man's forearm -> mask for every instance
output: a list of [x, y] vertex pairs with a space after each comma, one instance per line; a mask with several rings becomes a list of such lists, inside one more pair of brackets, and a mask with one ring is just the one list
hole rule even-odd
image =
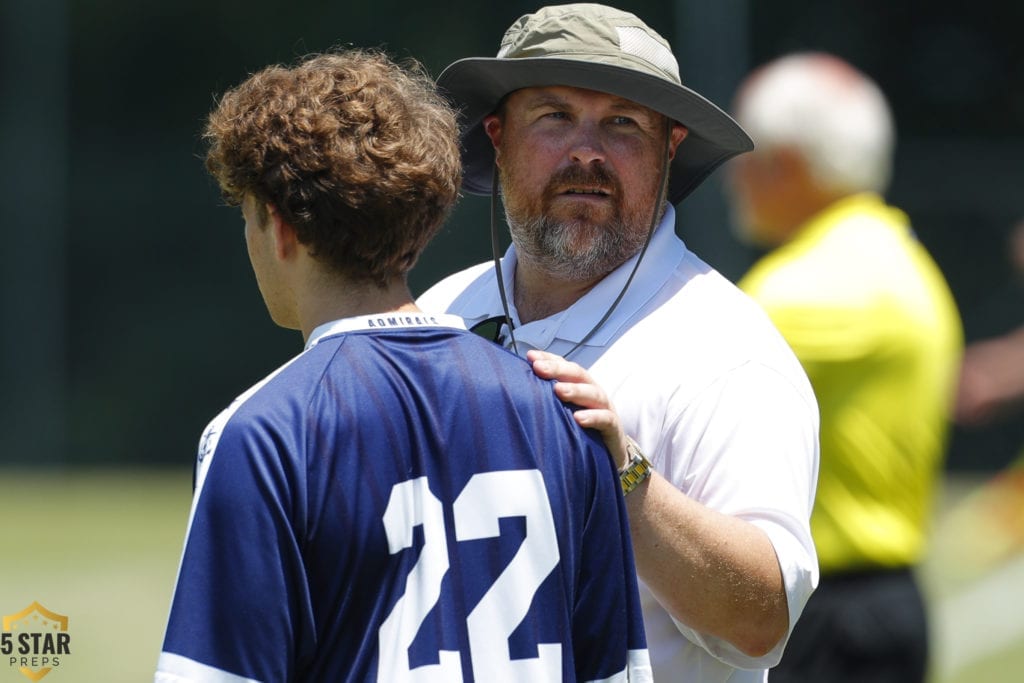
[[726, 640], [748, 656], [757, 657], [768, 653], [788, 632], [789, 618], [785, 587], [773, 546], [764, 532], [746, 521], [719, 513], [689, 498], [661, 476], [656, 474], [627, 496], [633, 546], [639, 575], [670, 614], [694, 630]]

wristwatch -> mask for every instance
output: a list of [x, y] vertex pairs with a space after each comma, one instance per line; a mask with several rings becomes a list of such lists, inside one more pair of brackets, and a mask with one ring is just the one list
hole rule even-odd
[[628, 494], [652, 474], [652, 466], [635, 441], [627, 435], [627, 453], [630, 459], [625, 466], [619, 470], [620, 480], [624, 496]]

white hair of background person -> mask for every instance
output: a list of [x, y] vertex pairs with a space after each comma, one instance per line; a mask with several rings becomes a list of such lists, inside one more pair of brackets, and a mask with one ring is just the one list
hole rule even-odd
[[740, 94], [736, 118], [752, 137], [761, 152], [784, 146], [799, 150], [822, 185], [841, 193], [871, 191], [882, 193], [887, 188], [891, 175], [895, 133], [892, 112], [880, 88], [866, 76], [841, 60], [823, 53], [798, 53], [781, 58], [761, 68]]

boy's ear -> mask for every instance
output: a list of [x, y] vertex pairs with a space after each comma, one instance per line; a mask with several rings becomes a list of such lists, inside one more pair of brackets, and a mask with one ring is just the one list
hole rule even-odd
[[288, 260], [296, 253], [299, 242], [294, 227], [283, 218], [277, 208], [268, 202], [267, 206], [270, 217], [270, 228], [273, 232], [274, 240], [275, 254], [279, 260]]

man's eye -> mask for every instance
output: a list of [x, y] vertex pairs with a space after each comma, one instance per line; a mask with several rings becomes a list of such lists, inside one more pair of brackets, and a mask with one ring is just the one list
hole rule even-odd
[[618, 125], [636, 125], [636, 121], [630, 117], [624, 116], [617, 116], [612, 118], [612, 123]]
[[561, 120], [568, 118], [567, 113], [560, 111], [553, 111], [545, 114], [544, 117], [552, 119]]

